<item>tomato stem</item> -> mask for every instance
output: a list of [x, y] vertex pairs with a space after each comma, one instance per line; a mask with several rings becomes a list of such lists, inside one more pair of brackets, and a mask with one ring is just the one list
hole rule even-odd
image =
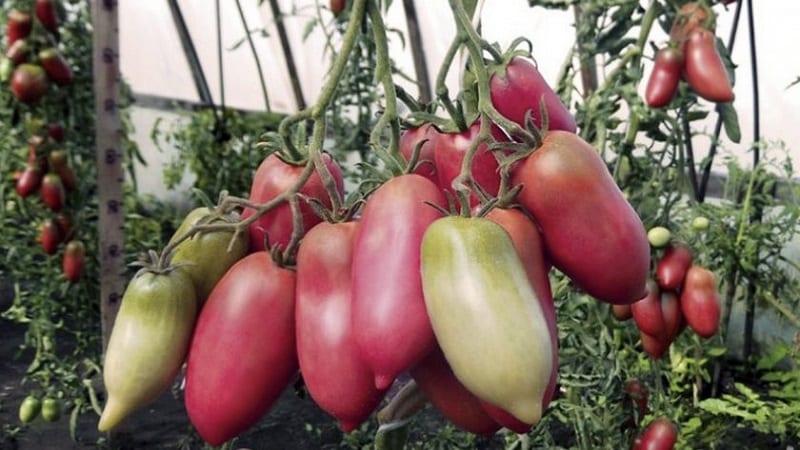
[[398, 147], [400, 127], [397, 109], [397, 96], [395, 87], [392, 77], [391, 65], [385, 27], [378, 4], [374, 2], [370, 2], [368, 9], [370, 19], [372, 23], [377, 59], [375, 71], [375, 78], [381, 81], [384, 89], [385, 101], [385, 110], [370, 134], [370, 143], [374, 149], [380, 147], [380, 135], [386, 127], [390, 125], [389, 146], [389, 154], [399, 157], [399, 147]]

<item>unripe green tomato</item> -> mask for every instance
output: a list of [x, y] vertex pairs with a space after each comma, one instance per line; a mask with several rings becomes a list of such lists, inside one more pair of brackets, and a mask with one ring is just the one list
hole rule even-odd
[[41, 415], [43, 419], [48, 422], [54, 422], [58, 420], [61, 416], [61, 407], [60, 402], [56, 399], [47, 397], [43, 399], [41, 407]]
[[703, 216], [699, 216], [695, 218], [694, 218], [692, 222], [692, 228], [696, 231], [703, 231], [709, 228], [709, 219]]
[[657, 226], [652, 228], [648, 231], [647, 236], [649, 242], [652, 247], [656, 248], [660, 248], [665, 246], [669, 243], [671, 236], [670, 231], [666, 228], [662, 226]]
[[21, 422], [26, 424], [31, 422], [39, 415], [41, 407], [41, 401], [36, 397], [32, 395], [29, 395], [21, 402], [19, 410], [19, 418]]

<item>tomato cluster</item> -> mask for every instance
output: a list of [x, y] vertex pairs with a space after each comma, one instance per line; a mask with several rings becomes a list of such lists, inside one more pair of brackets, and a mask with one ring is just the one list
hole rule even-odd
[[645, 99], [649, 106], [656, 108], [668, 105], [672, 100], [682, 79], [686, 81], [692, 90], [698, 95], [710, 101], [723, 103], [734, 101], [734, 92], [724, 63], [718, 51], [714, 31], [714, 14], [708, 7], [700, 2], [690, 2], [683, 5], [678, 12], [670, 32], [670, 39], [667, 45], [656, 53], [654, 65], [645, 89]]
[[55, 0], [35, 0], [32, 13], [16, 9], [12, 10], [7, 17], [6, 49], [0, 63], [0, 82], [10, 81], [11, 90], [18, 101], [28, 104], [35, 104], [46, 94], [51, 83], [63, 88], [72, 84], [73, 76], [72, 68], [58, 49], [52, 43], [58, 39], [59, 29], [59, 18]]
[[720, 305], [715, 278], [713, 272], [693, 262], [693, 252], [688, 245], [681, 243], [672, 243], [666, 247], [656, 264], [654, 278], [648, 281], [648, 293], [640, 300], [630, 305], [615, 305], [613, 312], [618, 319], [625, 320], [632, 317], [640, 332], [642, 344], [646, 352], [655, 359], [660, 359], [672, 343], [687, 325], [697, 334], [704, 338], [709, 338], [717, 332], [720, 315]]

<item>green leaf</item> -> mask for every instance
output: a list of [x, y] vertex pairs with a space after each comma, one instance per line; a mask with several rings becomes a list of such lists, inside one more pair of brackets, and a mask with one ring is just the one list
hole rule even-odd
[[718, 357], [724, 355], [727, 351], [728, 350], [724, 347], [712, 347], [706, 351], [706, 355], [713, 357]]
[[758, 360], [756, 368], [758, 370], [767, 370], [775, 368], [777, 364], [789, 354], [789, 348], [785, 345], [773, 345], [766, 354], [765, 354]]
[[733, 107], [732, 103], [718, 103], [717, 108], [718, 112], [721, 116], [726, 134], [731, 141], [735, 143], [739, 143], [741, 139], [741, 133], [739, 125], [738, 115], [735, 108]]

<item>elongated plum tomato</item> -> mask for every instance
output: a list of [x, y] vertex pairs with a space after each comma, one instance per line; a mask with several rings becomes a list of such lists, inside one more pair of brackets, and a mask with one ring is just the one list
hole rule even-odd
[[632, 315], [637, 326], [641, 331], [652, 336], [660, 336], [664, 331], [664, 319], [661, 306], [661, 294], [658, 286], [653, 280], [647, 280], [647, 286], [648, 292], [643, 298], [631, 304], [631, 309]]
[[[304, 166], [297, 166], [284, 162], [275, 154], [271, 154], [262, 161], [253, 177], [249, 200], [256, 203], [264, 203], [280, 195], [297, 182], [304, 170]], [[264, 250], [266, 241], [271, 248], [275, 246], [285, 247], [290, 240], [293, 228], [291, 208], [288, 202], [284, 202], [266, 213], [249, 226], [251, 252]], [[299, 192], [307, 197], [316, 199], [329, 208], [332, 203], [319, 175], [315, 172], [309, 178]], [[322, 158], [334, 181], [339, 194], [343, 196], [343, 182], [339, 165], [328, 155], [323, 153]], [[304, 230], [307, 231], [322, 220], [305, 201], [300, 200], [300, 208]], [[254, 214], [254, 210], [245, 207], [242, 216], [246, 219]]]
[[502, 115], [521, 126], [525, 125], [525, 115], [529, 110], [534, 124], [537, 128], [542, 128], [542, 114], [540, 110], [540, 102], [544, 102], [548, 118], [548, 130], [562, 130], [574, 133], [576, 129], [576, 123], [574, 118], [534, 65], [525, 59], [516, 56], [509, 63], [503, 71], [493, 74], [490, 79], [490, 93], [492, 104]]
[[257, 252], [249, 255], [235, 263], [214, 288], [199, 316], [187, 359], [185, 398], [186, 409], [190, 420], [204, 440], [210, 444], [217, 446], [241, 433], [259, 420], [291, 382], [298, 370], [295, 335], [295, 272], [277, 266], [267, 252]]
[[422, 237], [428, 226], [441, 216], [440, 212], [429, 204], [444, 206], [446, 201], [442, 192], [435, 184], [420, 175], [410, 174], [394, 178], [384, 184], [368, 199], [358, 226], [354, 242], [352, 275], [353, 297], [351, 316], [356, 345], [362, 358], [375, 374], [375, 385], [380, 389], [386, 389], [398, 374], [412, 367], [433, 349], [436, 342], [426, 309], [419, 269]]
[[134, 411], [150, 403], [171, 386], [183, 363], [191, 338], [197, 312], [196, 294], [190, 278], [182, 271], [168, 270], [160, 273], [142, 269], [135, 275], [126, 288], [109, 340], [104, 359], [103, 376], [107, 393], [107, 400], [98, 424], [98, 430], [104, 432], [112, 429]]
[[721, 312], [715, 277], [712, 271], [697, 265], [692, 265], [687, 272], [680, 296], [680, 304], [683, 315], [690, 328], [703, 338], [709, 338], [717, 332]]
[[297, 254], [296, 321], [297, 348], [300, 370], [309, 393], [320, 408], [337, 418], [343, 431], [350, 432], [366, 420], [382, 399], [385, 391], [375, 388], [373, 373], [360, 357], [355, 345], [354, 334], [351, 324], [352, 289], [351, 284], [352, 246], [356, 229], [356, 222], [338, 223], [334, 224], [323, 222], [311, 229], [304, 238]]
[[[242, 233], [238, 234], [235, 239], [233, 230], [228, 231], [216, 231], [197, 233], [177, 244], [172, 257], [172, 263], [189, 275], [195, 287], [198, 299], [201, 305], [205, 302], [216, 284], [233, 264], [246, 255], [248, 247], [248, 236]], [[209, 208], [199, 207], [189, 212], [171, 238], [170, 243], [174, 242], [186, 234], [191, 228], [199, 223], [206, 224], [234, 223], [239, 220], [238, 214], [221, 215], [213, 213]]]
[[678, 243], [668, 247], [656, 264], [655, 276], [659, 286], [664, 290], [675, 291], [682, 285], [687, 272], [692, 263], [693, 255], [691, 250], [686, 244]]
[[438, 346], [410, 371], [411, 375], [428, 398], [432, 405], [446, 418], [460, 429], [476, 434], [487, 435], [494, 433], [500, 428], [499, 424], [489, 416], [482, 406], [480, 400], [460, 383], [453, 373], [442, 352]]
[[[470, 128], [462, 132], [439, 134], [436, 139], [434, 152], [438, 177], [438, 184], [441, 189], [452, 194], [457, 193], [452, 183], [460, 173], [463, 160], [465, 155], [480, 131], [480, 122], [476, 121]], [[494, 196], [498, 193], [500, 182], [499, 165], [497, 159], [485, 143], [480, 145], [472, 163], [472, 176], [475, 182], [490, 195]], [[499, 128], [492, 126], [491, 133], [494, 139], [499, 142], [508, 140]], [[479, 198], [473, 193], [470, 197], [470, 203], [474, 206], [479, 202]]]
[[417, 159], [417, 165], [413, 172], [431, 180], [436, 184], [438, 181], [434, 151], [436, 138], [439, 134], [436, 128], [429, 122], [418, 127], [405, 130], [400, 136], [399, 143], [399, 150], [407, 162], [410, 161], [416, 147], [419, 146], [419, 151]]
[[643, 224], [614, 181], [602, 159], [594, 149], [577, 135], [562, 131], [552, 131], [545, 135], [542, 145], [512, 171], [512, 185], [523, 185], [517, 200], [531, 212], [541, 231], [549, 260], [591, 296], [606, 302], [621, 304], [634, 302], [645, 296], [650, 260], [650, 247]]
[[509, 235], [501, 226], [482, 218], [444, 217], [429, 226], [423, 237], [421, 267], [426, 307], [438, 342], [457, 379], [477, 397], [510, 413], [518, 420], [531, 425], [537, 423], [543, 412], [542, 404], [554, 370], [552, 351], [554, 347], [549, 330], [548, 319], [523, 267]]
[[647, 82], [645, 93], [645, 99], [648, 105], [655, 108], [666, 106], [672, 99], [677, 91], [684, 65], [683, 53], [679, 48], [667, 47], [657, 51], [652, 71]]
[[632, 450], [672, 450], [677, 440], [678, 429], [674, 423], [668, 419], [664, 418], [658, 418], [649, 424], [643, 433], [637, 438]]
[[62, 261], [62, 270], [66, 279], [73, 283], [75, 283], [79, 281], [83, 273], [85, 264], [85, 246], [80, 240], [71, 240], [66, 245], [64, 255]]
[[684, 46], [685, 62], [685, 72], [686, 80], [692, 89], [699, 95], [707, 100], [715, 102], [732, 102], [735, 97], [725, 66], [717, 49], [715, 35], [710, 31], [699, 27], [690, 33]]

